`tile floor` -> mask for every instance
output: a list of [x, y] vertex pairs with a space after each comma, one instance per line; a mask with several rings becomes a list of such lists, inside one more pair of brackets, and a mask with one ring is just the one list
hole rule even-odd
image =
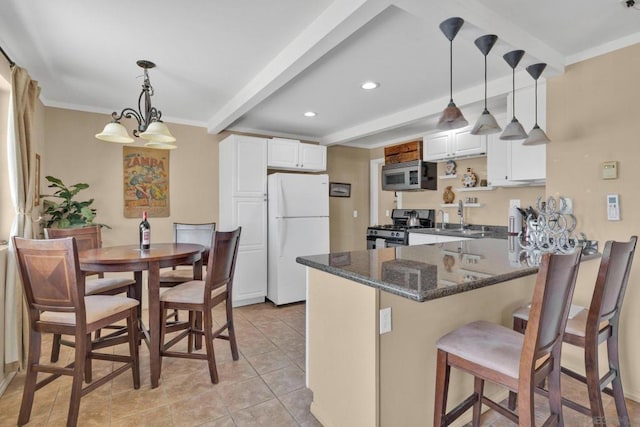
[[[321, 426], [309, 411], [311, 392], [304, 387], [305, 317], [305, 304], [297, 304], [276, 308], [270, 302], [234, 309], [241, 360], [232, 362], [228, 342], [215, 343], [220, 382], [217, 386], [210, 383], [206, 361], [166, 358], [163, 363], [160, 387], [152, 390], [149, 384], [148, 353], [145, 346], [141, 346], [141, 389], [133, 390], [130, 373], [125, 373], [82, 399], [79, 426]], [[60, 378], [37, 392], [29, 425], [38, 426], [65, 426], [70, 390], [69, 378]], [[16, 425], [25, 374], [17, 374], [0, 400], [0, 426], [12, 426]], [[579, 383], [563, 375], [563, 395], [587, 405], [586, 389]], [[590, 418], [564, 408], [565, 426], [577, 427], [593, 425]], [[482, 426], [514, 426], [509, 420], [491, 410], [482, 415]], [[618, 425], [613, 399], [605, 394], [604, 401], [609, 425]], [[640, 404], [627, 399], [631, 425], [640, 425]], [[542, 419], [549, 410], [544, 398], [536, 395], [536, 410]], [[94, 376], [112, 368], [107, 362], [94, 362]], [[66, 364], [73, 355], [72, 349], [63, 347], [59, 363]], [[216, 309], [213, 316], [221, 322], [224, 318], [224, 311]], [[43, 358], [49, 358], [49, 341], [43, 349]], [[119, 351], [128, 351], [123, 347]]]
[[[220, 382], [216, 385], [211, 384], [206, 361], [170, 358], [164, 358], [160, 387], [150, 390], [148, 353], [145, 345], [141, 346], [141, 388], [134, 391], [130, 373], [125, 373], [81, 399], [79, 425], [86, 426], [321, 426], [310, 412], [311, 392], [305, 388], [304, 370], [305, 348], [305, 304], [296, 304], [277, 308], [268, 303], [236, 308], [234, 312], [241, 360], [233, 362], [228, 342], [216, 340], [215, 346]], [[38, 426], [65, 426], [70, 392], [70, 378], [63, 377], [37, 391], [29, 425]], [[16, 376], [0, 399], [0, 426], [16, 426], [24, 380], [24, 373]], [[96, 361], [94, 365], [94, 378], [111, 369], [111, 363]], [[73, 356], [73, 349], [63, 347], [59, 364], [67, 364]], [[224, 312], [215, 308], [214, 319], [224, 320]], [[49, 340], [43, 348], [43, 358], [48, 359], [50, 346]], [[124, 346], [119, 351], [129, 351]]]

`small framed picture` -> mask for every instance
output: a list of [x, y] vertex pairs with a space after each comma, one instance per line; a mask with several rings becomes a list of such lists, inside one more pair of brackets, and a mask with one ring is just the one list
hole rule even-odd
[[34, 176], [35, 181], [34, 202], [34, 206], [39, 206], [40, 204], [40, 155], [36, 153], [35, 156], [35, 178]]
[[347, 183], [343, 183], [329, 182], [329, 197], [350, 197], [351, 191], [351, 184]]

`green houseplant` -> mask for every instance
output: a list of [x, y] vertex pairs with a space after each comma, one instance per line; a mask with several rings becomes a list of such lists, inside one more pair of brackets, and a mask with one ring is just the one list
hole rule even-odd
[[[59, 203], [53, 200], [43, 200], [43, 214], [45, 217], [45, 228], [64, 228], [81, 227], [87, 225], [94, 225], [94, 220], [96, 213], [96, 209], [90, 207], [94, 200], [93, 198], [86, 201], [78, 201], [73, 198], [81, 191], [89, 187], [87, 183], [79, 183], [68, 186], [64, 184], [61, 179], [50, 176], [45, 176], [46, 180], [50, 183], [47, 187], [57, 189], [53, 194], [44, 194], [40, 197], [45, 197], [59, 199]], [[109, 228], [111, 228], [103, 224], [96, 224]]]

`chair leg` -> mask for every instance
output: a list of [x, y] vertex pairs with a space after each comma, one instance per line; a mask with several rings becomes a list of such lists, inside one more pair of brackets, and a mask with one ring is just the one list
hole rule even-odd
[[129, 316], [127, 319], [127, 331], [129, 338], [129, 350], [132, 361], [132, 372], [134, 389], [140, 389], [140, 374], [139, 363], [138, 344], [137, 346], [138, 338], [137, 313], [137, 308], [132, 308]]
[[165, 350], [164, 345], [165, 345], [166, 331], [166, 326], [167, 310], [164, 306], [164, 302], [160, 302], [160, 309], [161, 319], [164, 319], [160, 323], [160, 350], [161, 354], [159, 359], [159, 375], [161, 374], [163, 358], [161, 353]]
[[534, 391], [535, 385], [530, 383], [529, 387], [524, 387], [518, 390], [517, 399], [517, 412], [520, 426], [535, 426], [534, 405]]
[[85, 364], [91, 345], [90, 341], [81, 340], [77, 334], [76, 336], [75, 351], [75, 359], [74, 370], [69, 408], [67, 420], [67, 426], [76, 426], [77, 424], [80, 404], [80, 400], [82, 395], [83, 372], [86, 374]]
[[[84, 373], [85, 383], [92, 383], [92, 362], [90, 357], [91, 347], [91, 334], [87, 334], [86, 337], [85, 356]], [[76, 345], [77, 347], [77, 342]]]
[[448, 364], [447, 357], [448, 353], [438, 349], [437, 356], [436, 381], [434, 416], [434, 426], [443, 426], [445, 420], [450, 371], [450, 367]]
[[607, 343], [607, 350], [610, 369], [614, 370], [616, 374], [612, 382], [612, 386], [619, 424], [621, 426], [630, 426], [630, 421], [627, 409], [621, 380], [621, 376], [619, 364], [619, 358], [617, 334], [617, 327], [614, 327], [611, 337], [608, 338]]
[[213, 339], [214, 341], [213, 332], [213, 321], [212, 314], [210, 309], [206, 310], [205, 309], [203, 322], [204, 336], [207, 358], [211, 381], [213, 384], [217, 384], [219, 380], [216, 365], [215, 357]]
[[562, 407], [561, 384], [561, 377], [560, 354], [559, 350], [557, 355], [552, 355], [554, 358], [554, 367], [547, 380], [548, 382], [549, 396], [549, 405], [551, 416], [557, 416], [557, 425], [564, 426]]
[[475, 376], [474, 383], [474, 390], [477, 399], [473, 406], [473, 410], [472, 427], [480, 427], [480, 420], [482, 405], [483, 392], [484, 384], [484, 380]]
[[514, 411], [516, 409], [517, 397], [517, 393], [513, 392], [514, 391], [509, 391], [508, 402], [508, 408], [512, 411]]
[[26, 377], [18, 421], [18, 425], [21, 426], [28, 423], [32, 409], [37, 380], [37, 372], [35, 369], [39, 362], [41, 349], [41, 333], [33, 330], [29, 330], [29, 350], [26, 371]]
[[61, 335], [59, 334], [54, 334], [53, 337], [53, 342], [50, 361], [53, 363], [57, 362], [59, 360], [59, 356], [61, 343]]
[[[194, 325], [196, 329], [201, 330], [202, 330], [203, 321], [202, 317], [202, 313], [198, 311], [195, 315], [195, 323]], [[196, 335], [195, 336], [195, 349], [199, 351], [202, 347], [202, 335], [198, 334]]]
[[193, 311], [189, 311], [188, 316], [189, 328], [189, 332], [187, 337], [188, 345], [188, 353], [192, 353], [194, 348], [194, 335], [195, 335], [194, 331], [199, 329], [202, 330], [201, 325], [198, 325], [197, 317]]
[[228, 335], [233, 359], [235, 361], [239, 360], [239, 354], [238, 349], [235, 332], [235, 325], [234, 325], [232, 308], [231, 297], [229, 294], [226, 301], [226, 314]]
[[590, 404], [592, 419], [594, 425], [604, 424], [605, 417], [600, 387], [600, 383], [598, 361], [598, 344], [592, 340], [585, 345], [585, 374], [587, 387]]

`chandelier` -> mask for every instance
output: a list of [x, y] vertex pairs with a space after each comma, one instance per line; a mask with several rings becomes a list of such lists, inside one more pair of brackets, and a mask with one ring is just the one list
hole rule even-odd
[[134, 139], [130, 137], [126, 129], [119, 121], [123, 118], [134, 118], [138, 124], [137, 129], [133, 129], [133, 135], [147, 140], [145, 146], [153, 148], [164, 149], [173, 149], [178, 147], [175, 144], [176, 139], [170, 132], [167, 126], [161, 119], [162, 112], [151, 105], [151, 97], [155, 93], [149, 79], [148, 70], [156, 66], [153, 62], [145, 60], [138, 60], [136, 64], [144, 70], [144, 78], [141, 92], [138, 99], [138, 110], [128, 107], [123, 109], [119, 114], [114, 111], [112, 114], [113, 121], [107, 124], [101, 133], [95, 135], [96, 138], [105, 141], [125, 144], [134, 142]]

